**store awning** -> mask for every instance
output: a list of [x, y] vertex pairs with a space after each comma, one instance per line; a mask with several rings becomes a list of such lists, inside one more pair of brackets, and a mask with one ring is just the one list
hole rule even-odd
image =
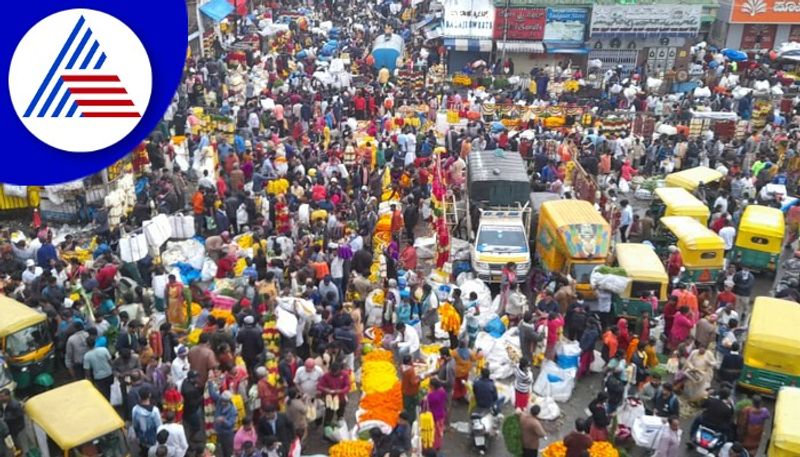
[[200, 11], [214, 21], [219, 22], [226, 18], [229, 15], [234, 12], [235, 8], [228, 0], [211, 0], [200, 7]]
[[445, 47], [450, 50], [473, 52], [491, 52], [492, 48], [492, 40], [486, 39], [472, 39], [450, 38], [445, 38], [444, 43]]
[[576, 47], [552, 46], [546, 45], [546, 49], [547, 53], [552, 54], [588, 54], [589, 49], [582, 47]]
[[546, 51], [542, 42], [505, 41], [507, 42], [497, 41], [497, 47], [498, 51], [502, 51], [505, 47], [506, 52], [514, 52], [536, 54], [541, 54]]

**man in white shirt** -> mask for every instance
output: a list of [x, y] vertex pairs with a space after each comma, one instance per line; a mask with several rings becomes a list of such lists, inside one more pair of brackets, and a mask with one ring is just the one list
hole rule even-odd
[[723, 191], [722, 191], [715, 201], [713, 205], [714, 209], [719, 207], [721, 212], [723, 213], [727, 213], [728, 211], [728, 205], [727, 194]]
[[721, 228], [718, 234], [722, 238], [724, 242], [724, 246], [726, 257], [729, 252], [733, 247], [736, 234], [736, 229], [732, 226], [731, 221], [726, 219], [723, 228]]
[[165, 430], [170, 434], [165, 445], [169, 448], [175, 449], [177, 456], [181, 457], [185, 455], [188, 449], [188, 443], [183, 425], [175, 423], [175, 414], [171, 411], [167, 411], [165, 414], [165, 423], [158, 428], [158, 432]]
[[190, 369], [190, 365], [188, 359], [188, 347], [181, 345], [176, 349], [177, 356], [173, 361], [171, 365], [171, 376], [179, 392], [181, 390], [182, 384], [186, 378]]
[[307, 398], [312, 399], [316, 398], [317, 394], [317, 385], [324, 373], [321, 367], [317, 366], [313, 358], [307, 358], [303, 368], [297, 370], [294, 377], [294, 383], [298, 388]]
[[394, 325], [397, 333], [396, 346], [401, 360], [406, 355], [410, 355], [417, 360], [420, 356], [420, 342], [419, 335], [415, 328], [410, 326], [407, 326], [401, 322]]
[[22, 279], [23, 283], [27, 285], [31, 284], [34, 280], [43, 274], [43, 268], [36, 266], [34, 259], [28, 259], [26, 262], [26, 270], [22, 274]]

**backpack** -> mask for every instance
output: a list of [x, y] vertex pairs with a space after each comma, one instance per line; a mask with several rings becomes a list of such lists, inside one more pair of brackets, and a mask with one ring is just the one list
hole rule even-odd
[[334, 340], [339, 343], [340, 343], [344, 353], [347, 354], [353, 354], [356, 350], [356, 338], [354, 333], [352, 329], [348, 328], [338, 328], [334, 330]]

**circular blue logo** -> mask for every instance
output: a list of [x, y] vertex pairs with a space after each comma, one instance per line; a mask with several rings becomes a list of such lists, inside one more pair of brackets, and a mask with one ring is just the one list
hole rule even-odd
[[15, 21], [9, 21], [3, 29], [0, 57], [8, 76], [8, 90], [4, 91], [0, 114], [7, 133], [4, 143], [3, 165], [0, 169], [0, 182], [23, 185], [45, 185], [68, 181], [95, 173], [130, 152], [155, 128], [172, 99], [179, 83], [186, 55], [188, 30], [185, 0], [140, 0], [135, 4], [95, 0], [47, 2], [25, 10], [14, 11]]

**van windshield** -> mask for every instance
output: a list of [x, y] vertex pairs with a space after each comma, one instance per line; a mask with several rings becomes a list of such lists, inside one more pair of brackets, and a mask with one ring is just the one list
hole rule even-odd
[[570, 273], [573, 279], [579, 284], [589, 284], [592, 271], [598, 266], [602, 265], [602, 263], [576, 263], [571, 266]]
[[528, 252], [528, 243], [524, 232], [521, 227], [507, 226], [494, 226], [488, 227], [484, 226], [480, 228], [477, 240], [477, 249], [479, 252], [516, 253]]
[[7, 337], [5, 350], [8, 356], [13, 357], [18, 357], [34, 351], [52, 342], [49, 332], [46, 321], [40, 323], [30, 326], [12, 334]]
[[72, 449], [70, 454], [74, 457], [122, 457], [127, 455], [128, 451], [125, 438], [121, 430], [117, 430], [78, 446]]

